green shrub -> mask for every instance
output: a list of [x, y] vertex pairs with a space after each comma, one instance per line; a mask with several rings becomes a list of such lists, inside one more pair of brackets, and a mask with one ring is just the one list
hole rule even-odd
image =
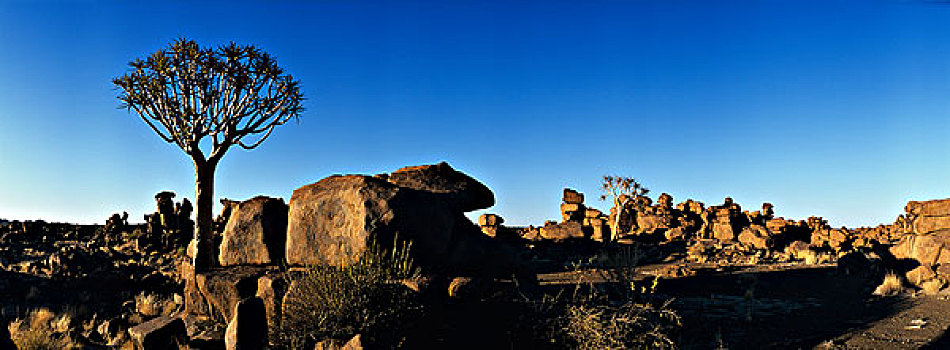
[[357, 334], [361, 334], [365, 342], [381, 347], [392, 347], [398, 345], [406, 327], [421, 313], [421, 307], [410, 290], [400, 283], [402, 279], [415, 278], [419, 274], [408, 255], [409, 247], [405, 245], [387, 251], [374, 244], [356, 263], [346, 267], [312, 266], [298, 276], [290, 276], [294, 283], [284, 304], [284, 315], [281, 323], [280, 342], [284, 347], [293, 348], [312, 347], [314, 342], [329, 339], [347, 340]]

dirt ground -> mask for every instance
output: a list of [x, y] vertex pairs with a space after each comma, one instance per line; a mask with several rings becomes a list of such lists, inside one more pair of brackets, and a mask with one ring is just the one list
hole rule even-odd
[[[690, 266], [697, 274], [688, 277], [662, 278], [657, 284], [656, 293], [659, 297], [672, 299], [671, 307], [679, 312], [683, 322], [681, 344], [684, 349], [910, 349], [950, 349], [950, 300], [945, 296], [927, 296], [910, 293], [893, 297], [876, 297], [871, 294], [875, 285], [863, 277], [843, 275], [830, 265], [776, 265], [745, 266]], [[646, 277], [670, 270], [671, 264], [638, 267], [638, 272]]]

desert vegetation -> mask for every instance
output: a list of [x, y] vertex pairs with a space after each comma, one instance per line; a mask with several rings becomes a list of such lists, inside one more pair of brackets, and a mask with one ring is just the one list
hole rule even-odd
[[284, 317], [281, 324], [279, 344], [288, 349], [309, 348], [319, 341], [348, 340], [357, 335], [362, 335], [364, 344], [371, 344], [377, 347], [399, 347], [406, 332], [423, 314], [423, 307], [416, 296], [400, 281], [409, 281], [420, 278], [420, 272], [412, 263], [407, 245], [387, 251], [374, 244], [355, 264], [343, 267], [331, 266], [311, 266], [290, 278], [295, 293], [284, 301]]
[[[130, 224], [118, 213], [101, 225], [82, 226], [36, 222], [6, 222], [0, 243], [6, 284], [0, 284], [10, 341], [20, 348], [148, 347], [151, 340], [181, 348], [247, 344], [278, 349], [344, 346], [374, 348], [421, 348], [461, 346], [570, 349], [633, 348], [701, 348], [845, 343], [868, 338], [839, 338], [852, 328], [838, 315], [851, 315], [871, 325], [902, 308], [941, 308], [927, 301], [947, 295], [941, 233], [942, 227], [932, 219], [945, 216], [946, 201], [912, 202], [894, 224], [858, 229], [832, 229], [820, 217], [797, 221], [778, 217], [767, 203], [759, 212], [744, 211], [731, 199], [711, 208], [691, 199], [674, 206], [670, 196], [662, 193], [655, 202], [641, 189], [609, 214], [584, 206], [582, 193], [565, 188], [560, 221], [537, 227], [512, 227], [496, 214], [483, 214], [476, 225], [462, 215], [463, 210], [491, 205], [490, 192], [446, 164], [402, 168], [390, 174], [337, 176], [301, 188], [290, 201], [260, 196], [243, 202], [229, 201], [215, 222], [216, 268], [197, 272], [184, 248], [193, 232], [188, 201], [165, 191], [155, 196], [156, 210], [144, 224]], [[354, 218], [346, 207], [314, 203], [375, 203], [355, 221], [325, 221], [327, 217]], [[904, 332], [930, 329], [939, 319], [915, 320]], [[309, 210], [331, 210], [322, 214], [298, 214]], [[58, 293], [62, 285], [78, 293]], [[935, 334], [926, 343], [941, 344]], [[613, 234], [618, 218], [623, 226]], [[107, 283], [115, 288], [93, 289]], [[759, 331], [743, 333], [748, 326]]]

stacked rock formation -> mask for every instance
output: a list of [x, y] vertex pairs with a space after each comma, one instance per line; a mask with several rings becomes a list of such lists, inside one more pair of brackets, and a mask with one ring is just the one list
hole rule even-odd
[[[220, 268], [198, 274], [187, 260], [182, 263], [180, 273], [185, 284], [185, 317], [206, 316], [227, 324], [226, 344], [246, 343], [263, 335], [246, 336], [265, 327], [272, 338], [279, 326], [287, 299], [301, 292], [294, 282], [286, 280], [285, 267], [315, 266], [346, 266], [354, 263], [365, 252], [375, 245], [385, 249], [408, 245], [410, 259], [428, 275], [449, 276], [501, 276], [522, 275], [523, 265], [515, 248], [482, 232], [491, 232], [498, 236], [506, 232], [498, 215], [482, 215], [477, 226], [464, 216], [465, 212], [486, 208], [494, 204], [494, 195], [485, 185], [443, 163], [398, 169], [394, 173], [374, 175], [335, 175], [295, 190], [288, 205], [282, 199], [260, 196], [241, 202], [229, 202], [218, 222], [224, 226], [218, 257]], [[256, 342], [251, 348], [260, 348]]]
[[479, 218], [478, 222], [481, 229], [484, 234], [490, 237], [497, 237], [504, 221], [502, 217], [496, 214], [482, 214]]
[[540, 239], [545, 240], [562, 241], [570, 239], [592, 239], [598, 241], [610, 240], [609, 228], [607, 226], [607, 217], [599, 210], [584, 206], [584, 194], [566, 187], [563, 191], [562, 202], [560, 206], [562, 222], [558, 223], [552, 221], [546, 222], [544, 226], [538, 229], [530, 228], [522, 234], [523, 238], [534, 240]]
[[936, 288], [943, 287], [950, 279], [950, 199], [922, 201], [911, 201], [905, 207], [905, 217], [899, 217], [894, 226], [910, 227], [910, 232], [901, 237], [890, 249], [895, 258], [910, 262], [905, 275], [907, 281], [916, 286], [922, 287], [926, 284], [934, 284]]
[[170, 191], [163, 191], [155, 195], [156, 205], [156, 212], [152, 214], [146, 214], [144, 218], [146, 223], [146, 234], [140, 239], [139, 244], [170, 250], [186, 246], [193, 237], [194, 229], [194, 222], [191, 218], [193, 207], [190, 201], [185, 197], [179, 204], [174, 202], [175, 193]]
[[[584, 195], [567, 187], [562, 197], [561, 212], [561, 222], [549, 221], [539, 228], [531, 226], [520, 229], [520, 238], [529, 241], [541, 241], [590, 240], [626, 243], [640, 240], [652, 241], [675, 240], [702, 240], [727, 244], [737, 244], [753, 249], [775, 251], [780, 251], [793, 242], [800, 241], [811, 249], [838, 252], [855, 247], [869, 247], [879, 241], [853, 234], [851, 230], [830, 228], [822, 218], [812, 217], [807, 222], [775, 217], [774, 206], [770, 203], [763, 203], [760, 211], [743, 211], [740, 205], [727, 196], [721, 205], [707, 207], [704, 203], [691, 199], [675, 204], [672, 195], [663, 192], [654, 202], [649, 196], [640, 196], [627, 202], [620, 228], [620, 234], [611, 232], [616, 215], [616, 208], [611, 208], [610, 215], [584, 205]], [[482, 216], [482, 226], [486, 235], [492, 236], [496, 230], [490, 223], [500, 218], [492, 216]]]

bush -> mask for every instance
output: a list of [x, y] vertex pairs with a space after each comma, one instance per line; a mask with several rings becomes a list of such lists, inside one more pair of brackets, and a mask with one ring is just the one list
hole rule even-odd
[[616, 349], [639, 348], [655, 349], [676, 347], [675, 343], [668, 334], [672, 329], [679, 326], [679, 317], [664, 304], [657, 307], [649, 303], [626, 302], [616, 306], [608, 300], [595, 300], [568, 305], [564, 321], [566, 323], [565, 334], [572, 345], [579, 349]]
[[140, 294], [136, 295], [134, 299], [136, 312], [146, 317], [155, 317], [164, 314], [170, 314], [177, 310], [177, 304], [170, 298], [165, 298], [155, 294], [148, 294], [142, 291]]
[[64, 349], [70, 348], [72, 344], [65, 334], [71, 321], [71, 317], [67, 314], [63, 314], [58, 317], [48, 309], [43, 308], [31, 311], [25, 319], [17, 319], [10, 323], [8, 327], [11, 337], [19, 350], [27, 350]]
[[398, 345], [407, 326], [421, 313], [421, 307], [410, 290], [398, 281], [416, 277], [419, 273], [408, 256], [409, 247], [405, 245], [388, 251], [374, 244], [356, 263], [346, 267], [312, 266], [299, 276], [290, 276], [293, 284], [284, 305], [284, 317], [281, 323], [280, 344], [289, 348], [313, 347], [313, 343], [327, 339], [347, 340], [357, 334], [361, 334], [365, 342], [380, 347], [392, 347]]
[[680, 320], [677, 314], [670, 309], [668, 301], [657, 303], [650, 298], [659, 280], [655, 279], [646, 286], [639, 286], [634, 280], [634, 268], [639, 260], [639, 252], [634, 248], [625, 248], [618, 251], [604, 252], [584, 265], [594, 267], [593, 271], [576, 270], [574, 274], [578, 277], [572, 294], [545, 295], [535, 301], [526, 299], [530, 312], [521, 323], [530, 327], [524, 330], [529, 336], [560, 348], [582, 349], [677, 348], [671, 334], [680, 327]]
[[872, 294], [878, 296], [892, 296], [896, 295], [900, 293], [903, 285], [902, 278], [901, 276], [893, 272], [888, 272], [885, 276], [883, 282], [874, 290]]

